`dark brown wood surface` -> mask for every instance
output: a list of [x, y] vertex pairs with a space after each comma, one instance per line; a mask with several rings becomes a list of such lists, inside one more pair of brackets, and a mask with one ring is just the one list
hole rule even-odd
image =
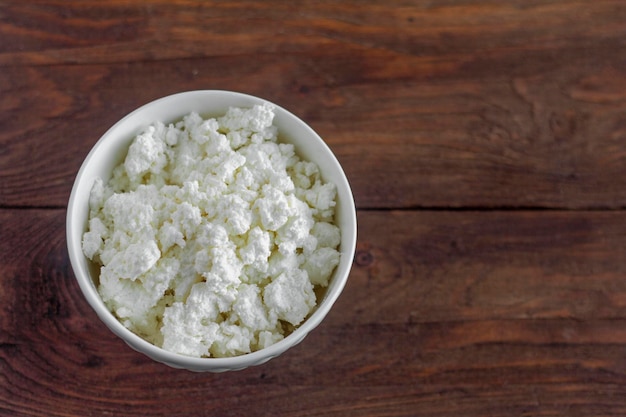
[[[160, 0], [144, 1], [0, 1], [0, 416], [622, 416], [626, 413], [626, 2], [619, 0], [302, 1], [222, 1]], [[299, 345], [267, 364], [232, 373], [200, 374], [171, 369], [131, 350], [101, 323], [81, 295], [68, 260], [65, 236], [65, 209], [74, 177], [89, 149], [111, 125], [138, 106], [164, 95], [194, 89], [230, 89], [267, 98], [303, 118], [324, 138], [340, 160], [353, 187], [358, 213], [359, 235], [353, 270], [346, 288], [326, 320]]]

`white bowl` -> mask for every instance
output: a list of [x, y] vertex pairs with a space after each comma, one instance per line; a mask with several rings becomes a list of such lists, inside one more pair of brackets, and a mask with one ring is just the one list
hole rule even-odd
[[197, 371], [224, 372], [261, 364], [281, 354], [298, 343], [323, 320], [342, 291], [349, 276], [356, 245], [356, 212], [352, 193], [343, 169], [330, 149], [312, 129], [296, 116], [275, 104], [275, 124], [279, 130], [279, 140], [295, 144], [296, 151], [303, 159], [314, 162], [319, 166], [323, 179], [334, 183], [337, 188], [336, 224], [341, 229], [341, 259], [331, 279], [325, 295], [312, 315], [293, 332], [282, 340], [264, 349], [240, 356], [225, 358], [195, 358], [169, 352], [146, 341], [122, 325], [108, 309], [101, 299], [97, 290], [97, 268], [84, 256], [81, 246], [82, 236], [86, 232], [88, 220], [88, 202], [91, 188], [97, 176], [108, 180], [114, 167], [123, 161], [132, 140], [142, 129], [156, 121], [167, 123], [179, 120], [185, 115], [194, 111], [205, 117], [224, 115], [230, 106], [247, 107], [268, 102], [257, 97], [229, 91], [204, 90], [185, 92], [165, 97], [144, 105], [119, 121], [100, 138], [84, 161], [76, 177], [68, 203], [66, 231], [69, 256], [76, 278], [87, 301], [110, 330], [125, 341], [129, 346], [157, 361], [173, 367]]

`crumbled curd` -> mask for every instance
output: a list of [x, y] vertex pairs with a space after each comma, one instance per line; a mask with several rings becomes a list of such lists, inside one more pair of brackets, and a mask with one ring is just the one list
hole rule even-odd
[[251, 108], [230, 108], [223, 117], [205, 119], [193, 112], [174, 124], [154, 123], [134, 138], [124, 162], [115, 168], [108, 183], [98, 178], [94, 183], [89, 200], [90, 212], [88, 230], [83, 237], [82, 247], [85, 255], [100, 267], [99, 292], [106, 305], [127, 328], [149, 341], [170, 351], [196, 357], [226, 357], [248, 353], [275, 344], [306, 319], [316, 305], [315, 287], [328, 287], [330, 276], [339, 262], [340, 230], [333, 224], [336, 190], [334, 184], [323, 182], [316, 164], [299, 159], [292, 144], [278, 143], [278, 130], [273, 124], [274, 113], [272, 105], [258, 105]]

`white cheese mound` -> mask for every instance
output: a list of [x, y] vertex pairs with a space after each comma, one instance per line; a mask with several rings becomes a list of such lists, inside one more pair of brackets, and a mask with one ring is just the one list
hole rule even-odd
[[108, 307], [127, 328], [149, 341], [170, 351], [196, 357], [226, 357], [244, 354], [270, 346], [286, 336], [310, 315], [316, 304], [316, 289], [328, 286], [330, 276], [339, 262], [340, 230], [333, 224], [336, 190], [333, 184], [323, 182], [317, 165], [298, 158], [293, 145], [278, 142], [277, 129], [273, 124], [274, 113], [272, 105], [258, 105], [251, 108], [231, 108], [223, 117], [204, 119], [194, 112], [174, 124], [154, 123], [134, 138], [124, 162], [115, 168], [110, 182], [96, 179], [89, 198], [90, 214], [88, 230], [83, 237], [83, 253], [100, 267], [99, 293]]

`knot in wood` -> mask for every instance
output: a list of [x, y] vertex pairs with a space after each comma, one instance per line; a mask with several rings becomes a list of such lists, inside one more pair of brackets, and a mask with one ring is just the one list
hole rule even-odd
[[374, 258], [372, 254], [368, 251], [362, 250], [357, 251], [357, 252], [355, 256], [355, 261], [358, 266], [361, 266], [366, 267], [370, 265], [371, 265], [374, 260]]

